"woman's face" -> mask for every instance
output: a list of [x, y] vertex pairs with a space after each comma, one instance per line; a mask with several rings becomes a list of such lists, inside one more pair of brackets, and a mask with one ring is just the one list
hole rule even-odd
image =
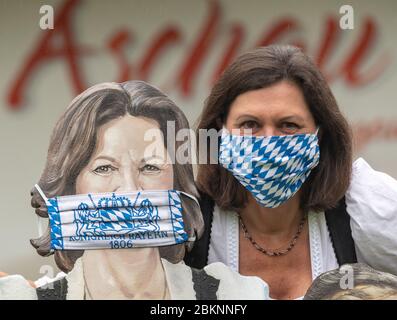
[[154, 129], [160, 132], [158, 124], [155, 120], [142, 117], [137, 117], [126, 115], [126, 116], [113, 120], [104, 125], [99, 128], [97, 136], [97, 146], [88, 164], [80, 173], [77, 178], [76, 185], [76, 194], [92, 193], [96, 193], [144, 190], [150, 189], [155, 190], [173, 189], [173, 170], [172, 163], [164, 145], [163, 138], [158, 134], [155, 139], [145, 139], [145, 131]]
[[242, 136], [244, 129], [251, 129], [254, 136], [272, 136], [287, 135], [309, 133], [314, 133], [316, 129], [316, 125], [313, 117], [306, 103], [303, 95], [301, 91], [297, 86], [286, 81], [282, 81], [271, 86], [261, 89], [246, 92], [238, 96], [231, 105], [225, 126], [229, 131], [239, 129]]

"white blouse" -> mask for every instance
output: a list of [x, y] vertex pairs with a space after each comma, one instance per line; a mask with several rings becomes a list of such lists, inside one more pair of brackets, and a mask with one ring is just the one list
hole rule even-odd
[[[350, 223], [352, 231], [352, 236], [355, 242], [356, 252], [358, 262], [363, 262], [378, 270], [397, 274], [397, 181], [385, 174], [372, 169], [364, 159], [360, 158], [354, 162], [351, 183], [346, 194], [347, 211], [350, 216]], [[208, 263], [222, 262], [238, 272], [239, 268], [239, 224], [237, 212], [224, 211], [215, 206], [212, 227]], [[331, 241], [324, 213], [318, 213], [310, 212], [308, 216], [312, 275], [313, 280], [322, 273], [339, 267]]]

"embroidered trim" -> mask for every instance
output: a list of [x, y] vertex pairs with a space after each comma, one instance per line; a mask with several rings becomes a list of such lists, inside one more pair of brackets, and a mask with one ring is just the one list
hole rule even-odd
[[319, 222], [318, 220], [319, 214], [317, 213], [310, 212], [308, 217], [309, 225], [309, 232], [310, 254], [311, 258], [312, 276], [313, 280], [321, 274], [323, 270], [323, 259], [321, 253], [321, 243], [319, 226]]
[[227, 216], [227, 245], [228, 251], [227, 249], [228, 256], [227, 254], [228, 264], [232, 270], [238, 272], [239, 270], [239, 230], [238, 217], [236, 213], [228, 211], [226, 212]]

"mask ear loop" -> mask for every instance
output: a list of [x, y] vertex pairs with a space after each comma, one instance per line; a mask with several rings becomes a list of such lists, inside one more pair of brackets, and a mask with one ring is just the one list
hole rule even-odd
[[[44, 234], [43, 220], [47, 221], [46, 219], [41, 217], [38, 214], [37, 216], [37, 224], [39, 237], [42, 237]], [[38, 184], [34, 184], [36, 185], [34, 186], [38, 192], [45, 202], [47, 206], [47, 207], [51, 205], [48, 199]]]
[[[198, 206], [200, 209], [200, 205], [199, 202], [196, 197], [190, 194], [183, 191], [178, 191], [179, 193], [184, 195], [193, 200]], [[192, 236], [194, 237], [189, 237], [187, 241], [189, 242], [193, 242], [196, 241], [196, 236]]]
[[34, 184], [36, 185], [34, 186], [39, 193], [42, 198], [45, 202], [47, 206], [51, 206], [51, 204], [46, 196], [42, 190], [39, 186], [38, 184]]
[[179, 193], [184, 195], [196, 202], [196, 204], [200, 207], [199, 201], [198, 201], [196, 197], [190, 194], [183, 191], [179, 191]]

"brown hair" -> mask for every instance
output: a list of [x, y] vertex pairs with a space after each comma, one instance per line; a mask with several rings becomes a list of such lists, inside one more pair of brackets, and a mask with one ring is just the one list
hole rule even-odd
[[[176, 133], [180, 129], [189, 128], [188, 122], [182, 111], [164, 94], [156, 88], [142, 81], [129, 81], [121, 84], [113, 83], [105, 83], [96, 85], [88, 89], [75, 98], [58, 121], [51, 136], [48, 152], [47, 161], [38, 185], [42, 188], [47, 197], [70, 195], [75, 194], [75, 182], [80, 172], [88, 163], [95, 149], [97, 142], [97, 132], [99, 127], [115, 119], [127, 115], [147, 117], [156, 120], [163, 135], [165, 145], [167, 140], [167, 121], [174, 121]], [[199, 207], [190, 199], [184, 196], [182, 197], [183, 217], [186, 231], [190, 237], [200, 237], [203, 229], [202, 215]], [[173, 163], [174, 189], [186, 192], [198, 197], [198, 193], [195, 185], [191, 163], [183, 164]], [[185, 249], [190, 250], [193, 245], [192, 241], [177, 245], [160, 247], [160, 256], [174, 263], [181, 261], [185, 254]], [[82, 255], [84, 251], [68, 251], [55, 251], [55, 261], [60, 269], [67, 272], [72, 269], [77, 258]], [[37, 239], [32, 239], [31, 243], [40, 255], [45, 256], [51, 255], [50, 244], [50, 233], [48, 228], [45, 234]], [[43, 200], [35, 188], [31, 192], [32, 197], [31, 204], [37, 214], [42, 217], [48, 217], [47, 208]], [[175, 145], [167, 146], [176, 149], [167, 151], [172, 154], [186, 141], [175, 141]]]
[[[348, 123], [340, 111], [336, 101], [328, 85], [318, 69], [302, 51], [296, 47], [284, 45], [273, 45], [255, 49], [242, 55], [228, 67], [214, 86], [205, 104], [197, 129], [221, 129], [226, 120], [231, 104], [237, 96], [251, 90], [255, 90], [267, 87], [282, 81], [288, 81], [298, 86], [302, 92], [316, 123], [319, 127], [320, 151], [320, 161], [302, 188], [301, 201], [301, 207], [307, 210], [321, 211], [335, 206], [344, 195], [349, 185], [352, 165], [352, 148], [351, 133]], [[208, 159], [206, 164], [200, 164], [198, 168], [197, 184], [200, 189], [212, 197], [220, 208], [230, 210], [238, 210], [244, 207], [247, 201], [247, 190], [235, 179], [231, 173], [218, 164], [214, 164]]]

